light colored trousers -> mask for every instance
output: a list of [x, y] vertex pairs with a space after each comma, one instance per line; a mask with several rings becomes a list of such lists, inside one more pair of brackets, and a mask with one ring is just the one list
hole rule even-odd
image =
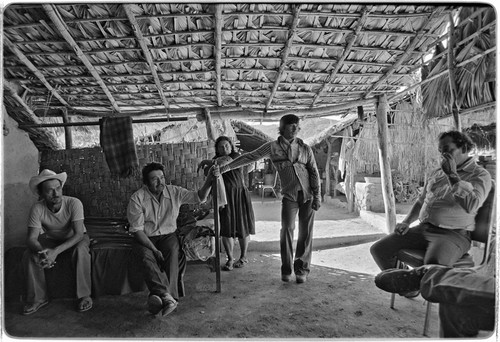
[[[91, 267], [90, 242], [88, 235], [86, 233], [83, 238], [79, 243], [62, 253], [71, 253], [72, 265], [76, 274], [76, 298], [86, 297], [91, 295]], [[45, 276], [45, 270], [36, 264], [34, 260], [34, 253], [28, 249], [24, 252], [22, 263], [26, 282], [26, 303], [36, 303], [48, 300], [47, 288]], [[43, 248], [53, 248], [61, 244], [61, 241], [50, 239], [43, 234], [39, 237], [39, 241]], [[56, 261], [61, 256], [59, 255]]]

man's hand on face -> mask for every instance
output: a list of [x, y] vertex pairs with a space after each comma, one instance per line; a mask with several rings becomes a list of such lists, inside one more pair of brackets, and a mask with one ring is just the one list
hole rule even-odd
[[444, 152], [446, 153], [442, 153], [442, 157], [441, 168], [445, 174], [449, 175], [458, 173], [457, 172], [457, 167], [456, 163], [454, 159], [450, 153]]

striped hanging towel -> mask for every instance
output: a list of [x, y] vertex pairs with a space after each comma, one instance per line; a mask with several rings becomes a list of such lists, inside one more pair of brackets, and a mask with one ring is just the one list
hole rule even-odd
[[107, 164], [110, 170], [111, 174], [125, 178], [133, 174], [137, 170], [139, 165], [136, 150], [133, 134], [132, 123], [132, 117], [110, 117], [108, 118], [103, 118], [99, 120], [100, 126], [100, 144], [103, 150]]

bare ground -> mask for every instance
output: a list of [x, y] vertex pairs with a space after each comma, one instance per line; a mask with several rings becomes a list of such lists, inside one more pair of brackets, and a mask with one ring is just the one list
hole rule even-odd
[[[280, 280], [280, 259], [278, 251], [259, 251], [259, 241], [253, 241], [250, 246], [249, 263], [245, 268], [221, 273], [222, 291], [215, 293], [215, 275], [206, 264], [189, 264], [186, 276], [186, 296], [180, 300], [178, 308], [167, 317], [154, 317], [145, 310], [146, 291], [119, 296], [103, 296], [95, 299], [93, 309], [85, 313], [75, 313], [73, 300], [55, 300], [35, 314], [26, 317], [21, 315], [22, 303], [7, 303], [4, 309], [3, 322], [5, 337], [84, 338], [106, 338], [237, 339], [242, 338], [275, 339], [287, 339], [291, 338], [312, 339], [379, 338], [383, 340], [394, 338], [421, 338], [425, 311], [425, 301], [420, 297], [415, 299], [397, 298], [395, 311], [389, 308], [390, 295], [376, 288], [373, 281], [374, 276], [378, 271], [368, 252], [371, 242], [321, 249], [314, 252], [311, 273], [306, 284], [285, 283]], [[331, 220], [332, 227], [341, 226], [347, 231], [359, 220], [342, 209], [324, 205], [318, 214], [317, 220], [326, 221]], [[276, 219], [279, 202], [255, 203], [257, 221], [263, 217], [258, 213], [273, 211]], [[438, 337], [437, 304], [433, 308], [430, 336]], [[259, 228], [267, 224], [274, 227], [275, 223], [258, 222]], [[236, 247], [235, 254], [240, 253]]]

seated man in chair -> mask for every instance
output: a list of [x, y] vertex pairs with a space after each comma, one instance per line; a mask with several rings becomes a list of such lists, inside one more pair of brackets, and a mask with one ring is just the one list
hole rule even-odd
[[[41, 198], [31, 209], [28, 225], [27, 244], [28, 248], [23, 257], [23, 266], [26, 279], [27, 294], [26, 299], [27, 303], [24, 308], [23, 315], [33, 314], [48, 303], [47, 291], [45, 277], [45, 269], [53, 267], [58, 256], [65, 251], [71, 251], [73, 264], [76, 272], [76, 295], [78, 299], [77, 311], [82, 312], [92, 308], [91, 289], [91, 270], [90, 241], [85, 229], [83, 205], [79, 199], [63, 195], [62, 190], [67, 178], [66, 172], [58, 174], [50, 170], [45, 169], [37, 176], [31, 178], [29, 185], [32, 192]], [[43, 229], [44, 234], [40, 234]]]
[[[442, 156], [441, 167], [431, 172], [426, 181], [423, 192], [404, 220], [396, 225], [394, 232], [373, 244], [370, 251], [375, 261], [381, 270], [396, 268], [396, 255], [402, 249], [425, 250], [424, 264], [434, 264], [450, 266], [462, 257], [470, 248], [471, 244], [470, 233], [475, 227], [475, 216], [487, 197], [492, 185], [491, 175], [468, 155], [473, 146], [471, 139], [464, 133], [456, 131], [451, 131], [440, 134], [439, 139], [439, 150]], [[402, 292], [399, 294], [409, 298], [419, 295], [419, 290]], [[410, 228], [410, 224], [419, 219], [420, 223], [414, 227]]]
[[207, 178], [200, 191], [190, 191], [181, 187], [172, 185], [166, 185], [164, 170], [164, 165], [153, 162], [146, 165], [142, 171], [142, 178], [144, 186], [133, 194], [130, 199], [127, 210], [127, 217], [130, 224], [130, 232], [134, 233], [136, 243], [133, 246], [133, 252], [142, 264], [142, 270], [145, 281], [150, 293], [148, 299], [148, 311], [155, 315], [161, 311], [164, 316], [170, 314], [177, 306], [177, 302], [182, 293], [179, 287], [179, 275], [183, 274], [186, 264], [186, 259], [182, 251], [176, 231], [177, 227], [176, 222], [181, 204], [196, 204], [205, 201], [210, 190], [213, 177], [210, 171]]
[[387, 292], [395, 293], [420, 290], [427, 301], [439, 303], [439, 317], [441, 326], [440, 337], [458, 338], [469, 337], [476, 337], [481, 330], [493, 331], [495, 327], [495, 290], [496, 286], [495, 275], [495, 264], [496, 246], [494, 236], [487, 261], [477, 267], [467, 268], [455, 268], [439, 265], [425, 265], [411, 270], [395, 269], [385, 270], [376, 276], [375, 282], [378, 287]]

